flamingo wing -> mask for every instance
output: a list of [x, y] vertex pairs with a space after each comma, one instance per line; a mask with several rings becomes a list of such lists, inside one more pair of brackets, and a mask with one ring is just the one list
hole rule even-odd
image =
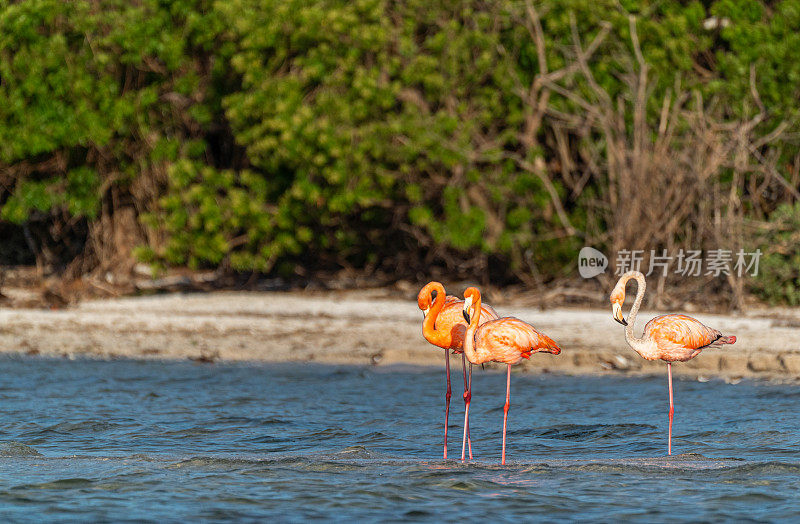
[[691, 317], [683, 315], [672, 314], [657, 317], [648, 322], [645, 327], [645, 336], [656, 340], [659, 345], [668, 345], [676, 348], [701, 349], [712, 344], [722, 337], [722, 332], [704, 325], [699, 321]]
[[487, 304], [482, 304], [481, 320], [483, 323], [484, 319], [488, 320], [494, 320], [499, 318], [499, 316], [493, 307]]
[[513, 364], [517, 363], [523, 358], [530, 358], [532, 353], [541, 351], [559, 355], [561, 350], [553, 340], [538, 331], [531, 325], [519, 319], [512, 317], [505, 317], [495, 320], [490, 320], [476, 329], [475, 337], [478, 353], [483, 353], [484, 361], [493, 360]]

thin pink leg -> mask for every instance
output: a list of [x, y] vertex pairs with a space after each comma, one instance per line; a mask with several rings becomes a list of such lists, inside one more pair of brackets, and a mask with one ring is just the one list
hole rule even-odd
[[469, 413], [469, 401], [465, 405], [465, 419], [464, 423], [465, 425], [465, 429], [462, 441], [462, 455], [461, 459], [463, 463], [465, 460], [465, 445], [467, 437], [467, 433], [466, 428], [468, 423]]
[[669, 401], [670, 405], [669, 412], [669, 419], [668, 442], [668, 455], [671, 455], [671, 443], [672, 427], [674, 411], [673, 398], [672, 380], [671, 367], [671, 363], [668, 363], [668, 373], [669, 395]]
[[449, 414], [449, 408], [451, 396], [450, 368], [449, 349], [445, 349], [446, 376], [447, 376], [446, 405], [445, 417], [444, 432], [444, 451], [443, 458], [447, 459], [448, 432]]
[[472, 459], [471, 438], [470, 433], [468, 416], [469, 406], [471, 399], [471, 375], [472, 365], [470, 362], [469, 381], [467, 377], [466, 362], [465, 356], [462, 352], [462, 368], [464, 380], [464, 392], [463, 396], [465, 403], [465, 413], [464, 432], [462, 440], [462, 453], [461, 457], [462, 463], [465, 459], [465, 449], [468, 445], [470, 461]]
[[[470, 428], [468, 423], [467, 426], [467, 433], [468, 443], [469, 457], [471, 461], [473, 457], [471, 445], [471, 441]], [[471, 381], [472, 369], [473, 365], [470, 362], [469, 367], [468, 389], [469, 397], [471, 402]]]
[[502, 452], [502, 456], [501, 465], [505, 465], [506, 447], [506, 441], [507, 421], [508, 413], [510, 405], [510, 380], [511, 366], [509, 363], [507, 373], [507, 388], [506, 401], [504, 407], [504, 414], [503, 435]]

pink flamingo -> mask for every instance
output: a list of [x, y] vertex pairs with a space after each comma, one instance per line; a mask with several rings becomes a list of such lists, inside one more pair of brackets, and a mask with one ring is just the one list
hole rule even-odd
[[[456, 354], [462, 353], [462, 368], [464, 376], [464, 392], [463, 396], [466, 408], [468, 409], [471, 398], [469, 385], [471, 381], [472, 364], [470, 364], [469, 379], [467, 377], [466, 363], [462, 350], [463, 343], [467, 325], [464, 321], [462, 313], [463, 301], [454, 296], [447, 296], [441, 283], [433, 281], [425, 285], [418, 294], [418, 306], [423, 312], [423, 335], [428, 342], [445, 349], [445, 357], [447, 380], [444, 438], [444, 459], [447, 459], [447, 438], [449, 414], [449, 406], [451, 395], [449, 350]], [[465, 443], [469, 444], [469, 458], [472, 459], [471, 440], [469, 433], [469, 427], [465, 423], [461, 461], [465, 460]], [[483, 306], [483, 317], [487, 320], [499, 318], [497, 314], [489, 304]]]
[[[613, 319], [625, 326], [625, 338], [630, 347], [646, 360], [664, 360], [668, 363], [669, 408], [668, 455], [671, 455], [671, 439], [674, 410], [673, 399], [671, 363], [677, 361], [685, 362], [697, 356], [703, 349], [720, 347], [725, 344], [732, 344], [736, 342], [736, 336], [723, 336], [720, 331], [706, 326], [694, 318], [684, 315], [672, 314], [655, 317], [647, 323], [642, 338], [636, 338], [633, 333], [635, 319], [644, 296], [646, 285], [645, 275], [637, 271], [629, 271], [621, 276], [610, 296]], [[629, 314], [628, 321], [624, 319], [621, 308], [625, 298], [625, 286], [633, 277], [638, 282], [637, 295]]]
[[[491, 361], [507, 363], [507, 389], [504, 410], [502, 454], [501, 464], [505, 465], [507, 418], [510, 405], [510, 380], [511, 366], [520, 363], [523, 358], [529, 359], [533, 352], [546, 352], [558, 355], [561, 350], [553, 340], [539, 332], [526, 322], [512, 317], [504, 317], [480, 323], [481, 309], [481, 295], [478, 289], [471, 287], [464, 291], [463, 315], [469, 324], [466, 332], [463, 350], [471, 364], [480, 364]], [[466, 405], [465, 425], [468, 424], [469, 405]]]

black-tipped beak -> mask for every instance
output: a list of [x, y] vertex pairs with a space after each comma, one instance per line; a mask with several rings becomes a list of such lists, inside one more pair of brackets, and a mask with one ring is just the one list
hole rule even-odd
[[624, 317], [622, 313], [621, 305], [618, 303], [613, 303], [612, 308], [612, 316], [614, 320], [626, 327], [628, 324]]
[[463, 316], [467, 323], [468, 324], [472, 323], [471, 322], [469, 313], [466, 310], [462, 310], [462, 312]]

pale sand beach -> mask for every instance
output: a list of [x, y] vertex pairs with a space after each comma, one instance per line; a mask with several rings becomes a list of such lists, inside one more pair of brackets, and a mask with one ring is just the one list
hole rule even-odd
[[[387, 298], [386, 292], [365, 290], [326, 292], [226, 292], [162, 295], [86, 301], [62, 310], [24, 309], [0, 309], [0, 348], [1, 352], [67, 357], [246, 361], [384, 365], [399, 364], [442, 366], [443, 351], [428, 344], [421, 335], [421, 314], [414, 299]], [[792, 380], [800, 377], [800, 311], [787, 309], [761, 309], [738, 315], [691, 314], [703, 322], [739, 339], [734, 346], [706, 350], [689, 363], [677, 363], [673, 370], [678, 374], [709, 378], [720, 377], [733, 380], [746, 377]], [[563, 351], [561, 355], [538, 354], [518, 367], [526, 371], [568, 374], [627, 373], [665, 373], [664, 362], [647, 362], [626, 346], [622, 327], [612, 320], [610, 309], [536, 309], [504, 304], [497, 307], [500, 314], [523, 318], [558, 342]], [[640, 333], [647, 319], [664, 312], [644, 311], [636, 331]], [[460, 367], [460, 357], [453, 356], [452, 365]]]

